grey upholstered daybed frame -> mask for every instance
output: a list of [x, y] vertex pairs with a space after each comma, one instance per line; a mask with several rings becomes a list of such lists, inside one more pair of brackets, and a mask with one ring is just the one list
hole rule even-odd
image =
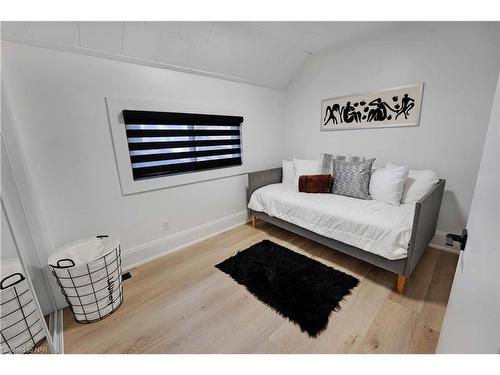
[[[416, 203], [411, 236], [408, 248], [408, 255], [405, 259], [391, 260], [330, 238], [325, 237], [301, 227], [257, 211], [251, 211], [253, 225], [256, 226], [256, 218], [258, 218], [341, 252], [345, 253], [379, 267], [397, 274], [397, 291], [402, 294], [406, 280], [411, 274], [427, 248], [429, 243], [434, 236], [443, 193], [446, 180], [440, 179], [429, 193]], [[282, 168], [276, 168], [249, 173], [248, 201], [254, 191], [269, 184], [282, 183]]]

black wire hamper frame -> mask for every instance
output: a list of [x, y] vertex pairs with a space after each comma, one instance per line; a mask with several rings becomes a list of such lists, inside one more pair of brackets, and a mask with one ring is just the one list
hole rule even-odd
[[[18, 307], [10, 312], [0, 317], [2, 318], [14, 314], [20, 314], [22, 318], [13, 323], [12, 323], [5, 327], [2, 326], [0, 330], [0, 345], [5, 345], [9, 351], [2, 351], [2, 354], [27, 354], [32, 352], [45, 341], [45, 335], [43, 335], [41, 339], [35, 340], [37, 335], [44, 330], [42, 326], [36, 333], [32, 333], [32, 328], [41, 322], [39, 317], [33, 323], [29, 324], [28, 319], [30, 316], [37, 312], [36, 306], [30, 313], [25, 313], [25, 308], [34, 303], [34, 299], [30, 298], [27, 302], [22, 302], [20, 298], [30, 291], [30, 287], [20, 290], [16, 289], [25, 278], [21, 273], [14, 273], [1, 280], [0, 287], [1, 291], [8, 288], [13, 288], [14, 293], [14, 297], [0, 303], [0, 306], [4, 306], [12, 302], [16, 301]], [[29, 337], [29, 338], [19, 345], [14, 348], [12, 346], [12, 340], [27, 332]], [[18, 324], [24, 328], [12, 336], [7, 337], [6, 331]], [[3, 285], [7, 280], [14, 277], [19, 277], [18, 280], [6, 286]], [[20, 351], [23, 348], [31, 341], [32, 343], [31, 349]]]
[[[103, 260], [104, 266], [92, 271], [90, 269], [89, 264], [81, 266], [86, 268], [86, 273], [78, 275], [72, 275], [71, 270], [75, 265], [74, 261], [70, 259], [62, 259], [58, 260], [56, 265], [49, 265], [52, 269], [52, 275], [55, 277], [67, 304], [69, 305], [75, 321], [81, 324], [90, 324], [104, 319], [116, 311], [121, 305], [123, 301], [123, 290], [121, 260], [121, 249], [119, 243], [116, 248], [104, 255], [92, 261], [94, 263]], [[86, 276], [91, 282], [81, 285], [76, 285], [75, 280]], [[106, 271], [106, 276], [95, 280], [91, 276], [104, 270]], [[92, 292], [83, 294], [79, 293], [79, 288], [87, 287], [91, 287]], [[105, 287], [95, 290], [94, 285], [107, 279]], [[94, 296], [93, 300], [88, 303], [82, 303], [82, 297]], [[67, 270], [68, 276], [57, 275], [56, 270], [63, 270]], [[104, 297], [98, 298], [97, 294], [107, 289], [109, 291]], [[62, 280], [69, 280], [72, 286], [63, 286]], [[97, 313], [98, 318], [94, 319], [88, 319], [88, 315], [94, 314]], [[108, 308], [111, 305], [112, 310], [102, 315], [101, 311]], [[116, 261], [116, 267], [111, 271], [107, 268]], [[90, 311], [85, 310], [90, 306], [95, 306], [96, 310]], [[70, 301], [70, 298], [78, 299], [78, 305]], [[100, 239], [110, 237], [106, 235], [95, 236]], [[100, 303], [108, 299], [108, 303], [100, 307]], [[117, 276], [112, 279], [109, 277], [117, 271]], [[118, 295], [113, 298], [115, 291], [119, 291]], [[70, 265], [62, 265], [63, 262], [68, 262]], [[75, 308], [79, 308], [82, 312], [75, 311]], [[74, 290], [75, 294], [69, 293]]]

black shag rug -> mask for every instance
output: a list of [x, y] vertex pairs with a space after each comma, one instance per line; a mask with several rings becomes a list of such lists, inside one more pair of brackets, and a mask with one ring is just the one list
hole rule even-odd
[[317, 337], [327, 326], [331, 312], [340, 310], [339, 303], [360, 281], [356, 278], [270, 241], [264, 240], [214, 266], [229, 275], [240, 284], [245, 286], [250, 293], [284, 317], [297, 324], [312, 337]]

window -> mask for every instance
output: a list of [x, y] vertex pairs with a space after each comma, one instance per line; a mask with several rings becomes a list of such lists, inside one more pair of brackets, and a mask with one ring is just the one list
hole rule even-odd
[[128, 147], [134, 180], [233, 166], [242, 165], [240, 129], [244, 117], [170, 112], [160, 112], [123, 110], [123, 116], [126, 128]]

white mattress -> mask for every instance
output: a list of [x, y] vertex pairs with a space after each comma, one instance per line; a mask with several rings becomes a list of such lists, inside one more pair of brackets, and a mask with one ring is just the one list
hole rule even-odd
[[266, 185], [253, 193], [248, 206], [251, 210], [263, 212], [269, 215], [299, 226], [326, 237], [334, 239], [392, 260], [406, 258], [412, 228], [415, 204], [408, 204], [394, 206], [373, 200], [365, 200], [330, 194], [321, 194], [299, 193], [295, 184], [279, 184]]

